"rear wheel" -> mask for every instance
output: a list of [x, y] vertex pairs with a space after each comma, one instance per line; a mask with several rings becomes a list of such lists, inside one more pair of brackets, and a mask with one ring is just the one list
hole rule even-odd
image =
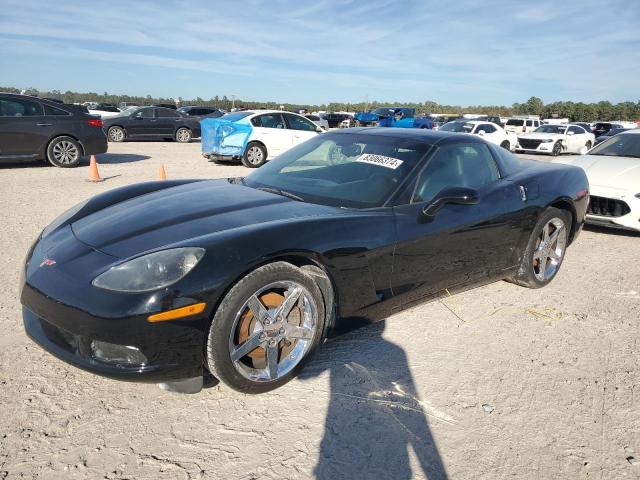
[[108, 129], [108, 140], [114, 142], [123, 142], [126, 137], [125, 130], [121, 127], [117, 126], [113, 126]]
[[286, 262], [276, 262], [256, 269], [237, 283], [224, 298], [214, 316], [207, 341], [207, 365], [212, 374], [233, 389], [247, 393], [262, 393], [278, 387], [292, 379], [301, 369], [321, 340], [324, 324], [324, 305], [321, 292], [311, 276], [300, 269]]
[[531, 288], [539, 288], [548, 284], [555, 276], [559, 270], [563, 260], [568, 242], [571, 222], [571, 214], [564, 210], [550, 207], [540, 217], [532, 233], [523, 256], [521, 264], [515, 276], [509, 280], [520, 285]]
[[192, 137], [192, 131], [185, 127], [181, 127], [176, 131], [175, 138], [179, 143], [188, 143], [190, 142]]
[[67, 136], [61, 136], [52, 140], [48, 146], [47, 151], [47, 160], [54, 166], [65, 168], [71, 168], [79, 166], [82, 156], [82, 148], [76, 140]]
[[259, 143], [255, 142], [250, 142], [247, 146], [246, 150], [242, 158], [242, 163], [245, 167], [252, 168], [257, 168], [263, 165], [266, 161], [267, 157], [267, 153], [265, 147]]

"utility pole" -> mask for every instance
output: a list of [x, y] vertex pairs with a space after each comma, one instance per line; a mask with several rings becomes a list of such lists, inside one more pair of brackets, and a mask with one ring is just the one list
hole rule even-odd
[[231, 94], [232, 100], [232, 110], [235, 109], [235, 100], [236, 96], [235, 94]]

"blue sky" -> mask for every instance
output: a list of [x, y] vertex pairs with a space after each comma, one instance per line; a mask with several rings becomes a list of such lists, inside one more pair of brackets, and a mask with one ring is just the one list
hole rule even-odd
[[273, 0], [189, 1], [167, 0], [108, 1], [0, 0], [0, 86], [9, 86], [188, 98], [233, 95], [246, 99], [299, 103], [358, 102], [366, 99], [384, 101], [431, 101], [461, 105], [509, 105], [537, 95], [547, 103], [554, 101], [640, 101], [640, 0], [516, 1], [439, 1], [361, 0], [329, 1]]

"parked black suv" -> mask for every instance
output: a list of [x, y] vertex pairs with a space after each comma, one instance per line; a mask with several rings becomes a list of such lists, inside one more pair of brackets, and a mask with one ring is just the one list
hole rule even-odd
[[104, 128], [109, 141], [120, 142], [127, 140], [160, 138], [173, 139], [182, 143], [187, 143], [193, 138], [200, 137], [201, 133], [199, 120], [172, 109], [160, 107], [149, 106], [136, 108], [122, 112], [121, 114], [104, 119]]
[[78, 166], [83, 156], [107, 152], [107, 141], [102, 128], [103, 124], [101, 119], [83, 112], [75, 107], [31, 96], [5, 93], [0, 93], [0, 161], [5, 162], [45, 159], [55, 166], [68, 168]]
[[224, 115], [224, 113], [218, 109], [210, 107], [188, 106], [178, 108], [178, 111], [192, 117], [213, 118], [218, 118]]

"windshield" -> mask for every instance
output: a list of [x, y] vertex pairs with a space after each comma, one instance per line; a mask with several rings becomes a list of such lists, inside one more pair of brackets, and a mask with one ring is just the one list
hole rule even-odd
[[288, 196], [296, 196], [301, 200], [331, 206], [353, 208], [368, 208], [382, 206], [403, 181], [413, 170], [431, 146], [415, 140], [365, 134], [354, 134], [324, 133], [289, 150], [243, 179], [243, 183], [249, 187], [267, 189]]
[[241, 111], [239, 112], [235, 112], [226, 114], [221, 117], [224, 121], [225, 120], [232, 122], [235, 122], [253, 114], [255, 112], [245, 111]]
[[632, 133], [624, 133], [610, 138], [594, 148], [588, 153], [591, 155], [622, 156], [640, 158], [640, 134]]
[[543, 125], [534, 130], [537, 133], [562, 134], [564, 134], [567, 127], [564, 125]]
[[466, 122], [450, 122], [440, 127], [440, 131], [456, 132], [463, 133], [472, 133], [474, 126], [474, 124]]
[[509, 119], [506, 123], [506, 125], [513, 126], [524, 126], [524, 120], [522, 119]]

